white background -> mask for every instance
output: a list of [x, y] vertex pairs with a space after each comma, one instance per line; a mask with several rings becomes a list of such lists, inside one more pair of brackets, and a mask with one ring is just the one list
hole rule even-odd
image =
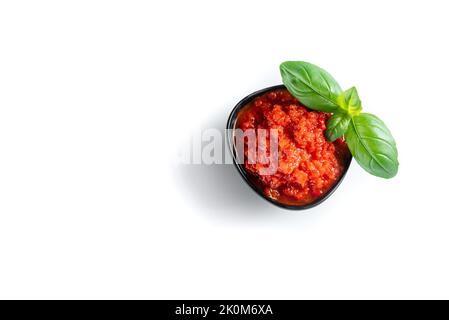
[[[298, 298], [449, 298], [448, 125], [449, 26], [447, 1], [221, 1], [191, 1], [2, 1], [0, 5], [0, 298]], [[281, 210], [260, 199], [242, 181], [232, 166], [179, 165], [178, 157], [196, 130], [212, 127], [223, 129], [228, 113], [242, 97], [258, 89], [280, 83], [279, 64], [285, 60], [306, 60], [327, 69], [345, 89], [356, 84], [365, 109], [385, 120], [397, 140], [400, 159], [399, 175], [390, 181], [367, 175], [355, 162], [337, 193], [319, 207], [303, 213]]]

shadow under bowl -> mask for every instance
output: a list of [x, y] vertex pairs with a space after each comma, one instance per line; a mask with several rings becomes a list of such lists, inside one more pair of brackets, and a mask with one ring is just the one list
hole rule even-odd
[[245, 166], [237, 161], [237, 153], [234, 141], [234, 131], [238, 117], [240, 111], [257, 97], [262, 95], [270, 91], [280, 89], [286, 89], [285, 85], [277, 85], [262, 89], [257, 91], [245, 97], [234, 107], [229, 116], [226, 127], [227, 135], [227, 143], [230, 149], [232, 156], [234, 165], [245, 182], [261, 197], [274, 205], [284, 209], [295, 210], [303, 210], [312, 208], [320, 204], [330, 197], [342, 182], [349, 168], [352, 161], [352, 156], [350, 155], [344, 166], [344, 170], [341, 176], [329, 190], [321, 196], [310, 203], [298, 205], [286, 204], [266, 196], [260, 188], [254, 181], [254, 177], [246, 171]]

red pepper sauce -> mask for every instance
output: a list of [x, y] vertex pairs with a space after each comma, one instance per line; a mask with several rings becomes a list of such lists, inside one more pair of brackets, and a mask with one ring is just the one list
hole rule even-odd
[[243, 130], [252, 129], [278, 129], [278, 165], [275, 174], [265, 175], [261, 173], [263, 168], [267, 168], [267, 163], [259, 163], [259, 158], [251, 163], [248, 160], [248, 142], [245, 138], [245, 151], [244, 166], [251, 178], [266, 196], [285, 204], [294, 205], [305, 205], [313, 202], [325, 194], [342, 176], [350, 158], [350, 154], [346, 144], [343, 139], [338, 139], [332, 143], [328, 142], [325, 137], [326, 123], [331, 114], [322, 112], [313, 111], [300, 104], [285, 88], [268, 92], [256, 98], [241, 110], [238, 116], [236, 127]]

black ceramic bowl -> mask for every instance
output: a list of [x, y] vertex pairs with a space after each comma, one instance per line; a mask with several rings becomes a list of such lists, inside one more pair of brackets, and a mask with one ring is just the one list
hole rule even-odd
[[260, 188], [256, 184], [252, 178], [251, 174], [246, 171], [243, 164], [238, 164], [234, 140], [234, 131], [238, 115], [241, 109], [250, 103], [255, 98], [272, 90], [281, 89], [286, 89], [284, 85], [277, 85], [257, 91], [245, 97], [234, 107], [229, 116], [227, 123], [227, 141], [233, 158], [233, 162], [235, 166], [245, 182], [261, 197], [271, 203], [281, 208], [293, 210], [305, 210], [317, 206], [331, 196], [331, 195], [341, 183], [344, 178], [352, 160], [352, 156], [350, 157], [345, 166], [343, 174], [337, 182], [324, 194], [311, 203], [303, 205], [291, 205], [282, 203], [266, 196]]

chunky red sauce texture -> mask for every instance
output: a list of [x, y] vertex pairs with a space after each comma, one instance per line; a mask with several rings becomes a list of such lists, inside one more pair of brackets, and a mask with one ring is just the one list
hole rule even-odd
[[[268, 175], [261, 174], [263, 168], [267, 167], [267, 163], [260, 163], [258, 159], [251, 164], [248, 160], [248, 141], [245, 139], [245, 151], [244, 166], [250, 176], [265, 195], [282, 203], [302, 205], [312, 203], [326, 193], [341, 177], [348, 163], [350, 156], [347, 146], [343, 139], [338, 139], [332, 143], [326, 141], [325, 134], [326, 124], [330, 114], [322, 112], [313, 111], [303, 106], [285, 89], [280, 89], [269, 92], [258, 97], [240, 111], [237, 120], [236, 127], [243, 130], [252, 129], [277, 129], [279, 138], [278, 143], [278, 163], [277, 170], [274, 174]], [[270, 144], [267, 138], [265, 143]], [[261, 139], [258, 135], [256, 139]]]

